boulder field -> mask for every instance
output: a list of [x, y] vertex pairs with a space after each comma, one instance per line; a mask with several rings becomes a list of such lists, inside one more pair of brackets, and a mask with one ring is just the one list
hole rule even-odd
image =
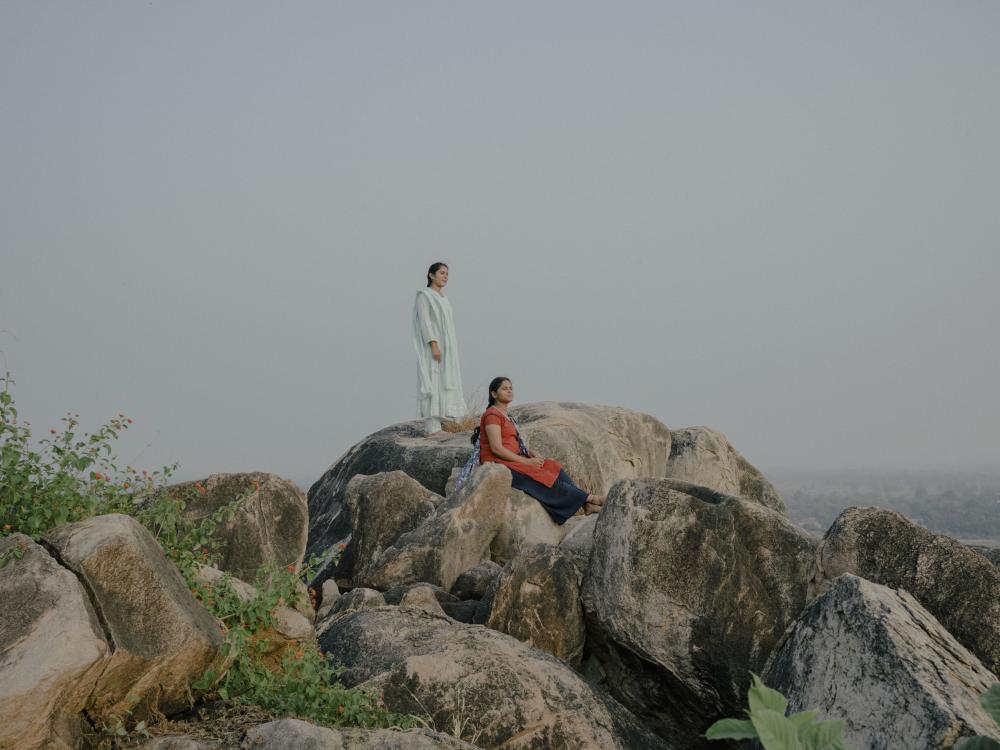
[[[420, 730], [322, 728], [290, 716], [246, 728], [233, 748], [415, 748], [683, 750], [740, 745], [704, 740], [706, 727], [721, 717], [742, 717], [751, 671], [787, 695], [792, 710], [818, 710], [820, 719], [843, 719], [851, 748], [948, 748], [969, 734], [998, 735], [977, 699], [996, 679], [1000, 630], [1000, 572], [986, 556], [885, 510], [846, 510], [820, 541], [789, 522], [780, 493], [720, 432], [703, 426], [671, 430], [651, 416], [617, 407], [547, 402], [513, 410], [529, 446], [560, 461], [583, 488], [608, 495], [602, 512], [556, 525], [536, 501], [511, 487], [510, 470], [498, 464], [479, 467], [458, 491], [453, 479], [470, 454], [469, 432], [423, 436], [416, 422], [390, 426], [365, 438], [328, 468], [307, 495], [274, 474], [218, 475], [199, 482], [188, 520], [194, 521], [237, 499], [240, 510], [217, 531], [226, 553], [219, 569], [201, 569], [205, 586], [231, 575], [238, 595], [252, 596], [251, 578], [270, 565], [299, 566], [305, 554], [327, 555], [328, 562], [312, 579], [316, 612], [296, 602], [280, 608], [276, 634], [291, 641], [314, 638], [348, 685], [375, 692], [389, 710], [416, 716]], [[192, 596], [149, 534], [129, 516], [105, 516], [53, 529], [39, 544], [15, 534], [0, 541], [0, 555], [15, 545], [21, 553], [0, 570], [0, 639], [0, 748], [78, 748], [97, 717], [127, 711], [135, 718], [177, 713], [201, 698], [187, 688], [208, 664], [221, 664], [219, 625]], [[216, 750], [224, 746], [210, 737], [173, 735], [149, 739], [146, 749]]]

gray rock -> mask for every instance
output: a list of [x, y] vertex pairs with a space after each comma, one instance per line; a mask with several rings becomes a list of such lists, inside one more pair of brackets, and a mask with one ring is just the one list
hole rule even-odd
[[318, 621], [326, 617], [335, 603], [341, 596], [338, 585], [334, 580], [330, 579], [323, 582], [321, 587], [320, 604], [316, 614], [316, 620]]
[[530, 449], [544, 456], [558, 460], [578, 485], [592, 493], [605, 494], [616, 481], [623, 479], [658, 477], [665, 473], [671, 450], [671, 433], [660, 421], [651, 416], [620, 407], [561, 402], [542, 402], [513, 407], [512, 412]]
[[995, 565], [1000, 565], [1000, 547], [987, 547], [979, 545], [969, 545], [969, 548], [990, 560]]
[[629, 712], [599, 690], [594, 689], [565, 664], [502, 633], [441, 618], [389, 608], [355, 612], [336, 621], [321, 637], [321, 645], [337, 664], [346, 668], [342, 678], [346, 685], [381, 691], [388, 710], [417, 714], [438, 730], [446, 729], [481, 748], [596, 748], [600, 750], [667, 747], [665, 743], [646, 732]]
[[190, 683], [200, 678], [206, 669], [216, 664], [222, 640], [218, 621], [192, 596], [176, 567], [166, 557], [149, 532], [132, 517], [113, 513], [58, 527], [45, 534], [45, 541], [61, 562], [78, 576], [88, 591], [113, 650], [86, 707], [92, 717], [129, 715], [135, 721], [160, 713], [170, 713], [188, 706], [191, 696]]
[[427, 585], [417, 585], [408, 590], [401, 600], [399, 606], [403, 611], [419, 612], [442, 617], [446, 616], [444, 611], [436, 596], [434, 588]]
[[441, 606], [445, 614], [449, 617], [461, 623], [472, 623], [479, 607], [479, 600], [462, 600], [455, 602], [442, 602]]
[[339, 731], [325, 727], [321, 727], [299, 719], [286, 718], [256, 726], [248, 730], [242, 745], [243, 750], [344, 750], [346, 747]]
[[539, 649], [547, 652], [576, 668], [580, 666], [586, 634], [583, 609], [581, 602], [578, 571], [570, 555], [556, 547], [539, 546], [523, 553], [504, 568], [498, 582], [489, 617], [486, 623], [487, 627], [506, 633]]
[[376, 559], [403, 534], [416, 528], [427, 518], [433, 515], [437, 506], [443, 499], [403, 472], [398, 470], [369, 476], [357, 475], [347, 485], [345, 500], [352, 522], [352, 534], [337, 569], [337, 576], [353, 581], [356, 567], [362, 571]]
[[758, 673], [776, 642], [807, 601], [809, 584], [815, 570], [814, 541], [782, 515], [760, 504], [675, 480], [629, 480], [615, 485], [598, 517], [593, 549], [583, 588], [590, 651], [613, 693], [661, 736], [670, 738], [680, 747], [699, 747], [705, 727], [718, 717], [740, 714], [752, 669]]
[[386, 590], [400, 584], [427, 582], [448, 590], [460, 574], [489, 555], [490, 546], [503, 522], [510, 492], [510, 471], [500, 464], [489, 464], [479, 468], [461, 489], [439, 506], [437, 513], [414, 530], [399, 537], [393, 545], [372, 561], [356, 561], [355, 580], [357, 584], [380, 590]]
[[504, 565], [518, 555], [521, 551], [539, 544], [558, 545], [562, 539], [567, 525], [557, 525], [539, 502], [521, 491], [509, 488], [506, 503], [494, 536], [490, 544], [489, 557], [499, 564]]
[[483, 597], [477, 604], [472, 621], [474, 624], [485, 625], [489, 618], [492, 610], [493, 604], [499, 585], [499, 575], [489, 585], [484, 593]]
[[238, 500], [233, 518], [218, 526], [214, 536], [221, 542], [219, 568], [244, 581], [254, 583], [259, 571], [271, 566], [281, 568], [302, 564], [308, 530], [308, 515], [305, 495], [294, 483], [272, 474], [260, 472], [216, 474], [199, 481], [205, 492], [197, 490], [194, 482], [173, 485], [164, 491], [183, 497], [187, 502], [183, 517], [189, 522], [205, 518], [229, 503]]
[[471, 453], [470, 432], [429, 436], [424, 435], [421, 421], [413, 421], [387, 427], [363, 439], [337, 460], [308, 491], [309, 529], [307, 555], [321, 555], [341, 543], [346, 543], [352, 532], [352, 523], [345, 499], [347, 485], [356, 474], [370, 475], [398, 470], [402, 471], [436, 494], [444, 495], [446, 482], [453, 468], [464, 465]]
[[953, 638], [908, 592], [895, 591], [850, 575], [837, 577], [826, 594], [813, 601], [789, 631], [765, 667], [764, 682], [788, 697], [791, 711], [818, 710], [825, 719], [842, 719], [845, 723], [844, 739], [847, 746], [877, 750], [896, 748], [950, 749], [960, 737], [978, 734], [997, 736], [997, 727], [979, 706], [978, 697], [998, 679]]
[[213, 741], [199, 740], [189, 736], [181, 735], [172, 735], [168, 736], [163, 736], [152, 739], [141, 745], [141, 750], [217, 750], [222, 746], [217, 742]]
[[590, 557], [594, 542], [594, 534], [599, 514], [592, 514], [587, 516], [573, 517], [565, 523], [566, 531], [559, 545], [562, 550], [571, 554], [580, 570], [584, 572], [589, 564]]
[[242, 746], [243, 750], [474, 750], [474, 746], [450, 736], [425, 729], [413, 729], [404, 731], [391, 729], [334, 729], [319, 727], [298, 719], [281, 719], [249, 729]]
[[690, 427], [671, 431], [671, 445], [670, 460], [664, 475], [668, 477], [711, 488], [721, 493], [733, 495], [762, 504], [782, 514], [787, 515], [785, 503], [776, 488], [751, 464], [736, 450], [722, 433], [707, 427]]
[[383, 593], [386, 604], [395, 605], [399, 605], [407, 593], [415, 588], [420, 587], [429, 589], [439, 603], [455, 603], [458, 599], [454, 595], [435, 585], [424, 583], [418, 583], [416, 584], [402, 584], [394, 587]]
[[43, 548], [19, 533], [0, 539], [0, 559], [18, 546], [23, 556], [10, 558], [0, 570], [0, 736], [0, 748], [69, 750], [78, 747], [82, 730], [81, 716], [110, 652], [101, 625], [84, 588], [72, 573], [59, 565]]
[[881, 508], [849, 508], [838, 517], [825, 536], [819, 548], [820, 580], [831, 580], [845, 573], [851, 573], [879, 584], [908, 591], [961, 643], [978, 656], [989, 670], [1000, 672], [1000, 570], [988, 560], [950, 537], [934, 533], [911, 522], [899, 513]]
[[471, 599], [481, 599], [489, 586], [500, 573], [502, 567], [491, 560], [483, 560], [468, 570], [462, 573], [456, 580], [451, 589], [451, 594], [462, 600]]
[[356, 588], [342, 595], [330, 609], [327, 615], [316, 623], [317, 634], [321, 636], [334, 621], [345, 615], [359, 610], [386, 606], [386, 601], [380, 592], [366, 588]]

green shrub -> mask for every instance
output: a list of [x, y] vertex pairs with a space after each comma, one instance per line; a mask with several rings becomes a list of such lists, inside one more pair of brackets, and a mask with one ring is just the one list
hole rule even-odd
[[710, 740], [732, 739], [737, 740], [758, 740], [766, 750], [847, 750], [842, 739], [844, 721], [837, 720], [813, 722], [819, 712], [805, 711], [786, 716], [787, 701], [781, 693], [765, 686], [757, 675], [752, 674], [752, 684], [748, 691], [748, 719], [723, 719], [714, 723], [706, 732], [705, 737]]
[[[371, 726], [412, 726], [418, 720], [385, 712], [377, 696], [339, 684], [336, 671], [314, 644], [301, 644], [268, 661], [274, 648], [275, 607], [297, 600], [303, 570], [265, 570], [255, 582], [256, 596], [243, 602], [227, 578], [215, 586], [206, 586], [198, 579], [198, 565], [217, 563], [219, 543], [215, 534], [217, 526], [231, 517], [244, 494], [199, 522], [185, 522], [183, 512], [194, 493], [206, 491], [198, 482], [183, 495], [164, 486], [177, 465], [153, 472], [117, 468], [113, 444], [133, 421], [121, 413], [90, 435], [79, 430], [79, 415], [67, 414], [60, 430], [53, 429], [33, 447], [30, 423], [20, 421], [11, 390], [13, 383], [8, 373], [0, 381], [0, 537], [19, 532], [37, 540], [52, 527], [108, 513], [126, 513], [135, 516], [151, 533], [181, 573], [192, 592], [220, 622], [225, 640], [222, 649], [228, 667], [220, 673], [206, 673], [194, 686], [229, 702], [255, 705], [279, 715], [291, 715], [330, 725]], [[113, 718], [109, 727], [116, 734], [127, 733], [128, 716]], [[18, 557], [23, 551], [16, 547], [8, 554]], [[245, 495], [257, 489], [250, 483]]]
[[[980, 702], [983, 708], [999, 726], [1000, 724], [1000, 683], [996, 683], [980, 697]], [[975, 736], [960, 740], [955, 746], [955, 750], [1000, 750], [1000, 741], [984, 736]]]

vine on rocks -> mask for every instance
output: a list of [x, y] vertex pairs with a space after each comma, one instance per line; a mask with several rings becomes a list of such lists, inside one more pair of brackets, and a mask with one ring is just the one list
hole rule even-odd
[[[44, 438], [33, 444], [31, 425], [20, 418], [11, 390], [14, 383], [8, 372], [0, 381], [0, 539], [19, 532], [37, 541], [52, 527], [110, 513], [131, 514], [150, 531], [196, 596], [219, 621], [224, 638], [222, 654], [226, 668], [204, 674], [193, 686], [232, 704], [256, 705], [277, 715], [291, 715], [334, 726], [413, 726], [418, 720], [386, 712], [377, 696], [361, 690], [345, 688], [337, 679], [339, 674], [313, 642], [293, 644], [274, 656], [275, 643], [284, 642], [275, 633], [277, 607], [297, 601], [301, 579], [310, 569], [264, 570], [255, 582], [256, 591], [251, 597], [240, 597], [228, 576], [210, 586], [199, 578], [200, 566], [219, 562], [218, 526], [232, 518], [240, 501], [257, 488], [251, 484], [245, 493], [199, 521], [184, 520], [184, 511], [192, 497], [207, 490], [197, 482], [183, 493], [165, 486], [177, 464], [155, 472], [118, 469], [113, 444], [133, 421], [121, 413], [90, 434], [80, 430], [78, 413], [64, 416], [61, 429], [51, 429]], [[127, 717], [112, 718], [106, 729], [115, 736], [126, 732]], [[24, 552], [17, 544], [0, 561], [0, 567]]]

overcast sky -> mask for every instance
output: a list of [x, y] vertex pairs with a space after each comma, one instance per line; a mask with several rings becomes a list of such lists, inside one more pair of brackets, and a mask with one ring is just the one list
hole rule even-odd
[[0, 4], [0, 366], [11, 371], [21, 412], [41, 430], [72, 409], [91, 428], [121, 410], [136, 420], [119, 456], [147, 468], [179, 460], [183, 477], [256, 468], [308, 483], [363, 435], [415, 415], [415, 358], [410, 337], [413, 297], [431, 261], [448, 262], [466, 390], [481, 397], [494, 374], [511, 376], [519, 402], [556, 399], [620, 405], [654, 414], [672, 428], [701, 424], [718, 428], [758, 466], [1000, 466], [1000, 299], [1000, 2], [655, 3], [651, 2], [58, 2], [8, 0]]

